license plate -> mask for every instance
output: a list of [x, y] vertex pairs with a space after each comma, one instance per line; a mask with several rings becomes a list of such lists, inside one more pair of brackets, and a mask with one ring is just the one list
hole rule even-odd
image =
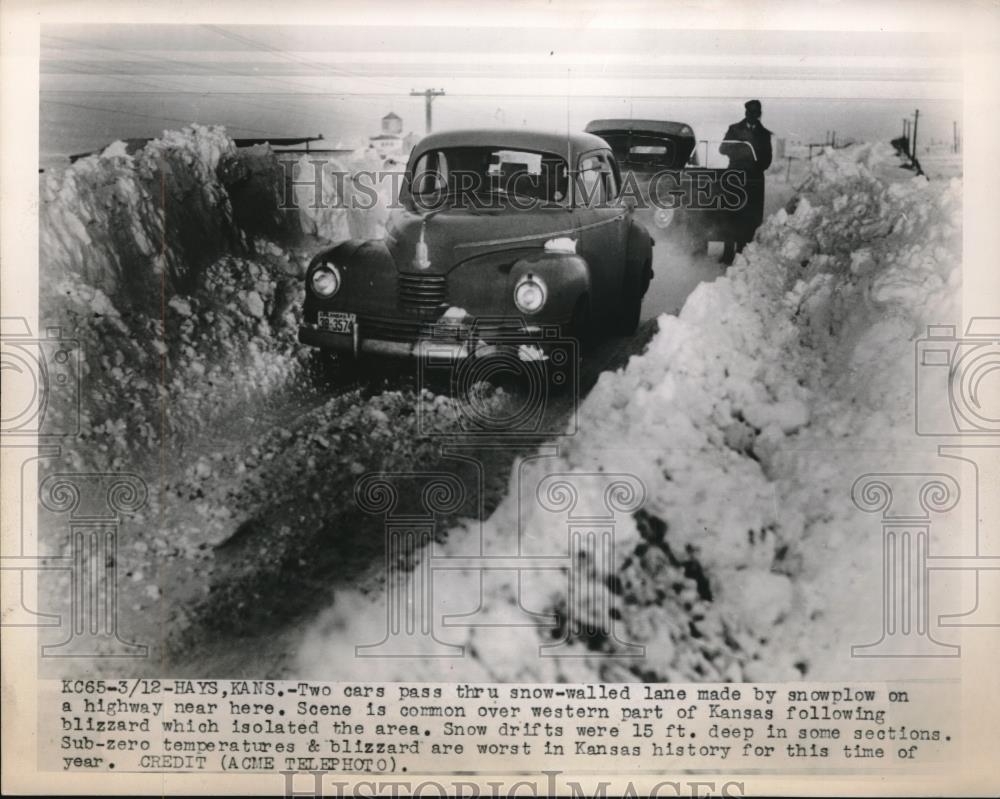
[[318, 314], [318, 326], [322, 329], [330, 332], [346, 334], [353, 334], [356, 323], [356, 314], [350, 313], [338, 312], [320, 311]]

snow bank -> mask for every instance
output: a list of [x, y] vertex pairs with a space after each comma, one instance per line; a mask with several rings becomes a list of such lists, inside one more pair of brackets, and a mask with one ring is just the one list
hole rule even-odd
[[[912, 343], [928, 323], [955, 320], [960, 268], [961, 184], [887, 179], [895, 159], [889, 146], [863, 145], [826, 153], [812, 162], [810, 179], [794, 206], [769, 218], [727, 276], [695, 290], [678, 317], [663, 316], [648, 349], [619, 373], [605, 373], [579, 409], [579, 431], [555, 458], [536, 459], [513, 471], [509, 496], [482, 528], [471, 522], [449, 532], [443, 554], [474, 554], [482, 541], [500, 547], [523, 524], [523, 544], [543, 550], [566, 536], [565, 526], [535, 504], [519, 504], [516, 476], [529, 486], [554, 472], [634, 474], [648, 495], [642, 510], [619, 520], [613, 565], [589, 564], [591, 577], [613, 587], [619, 640], [646, 646], [646, 657], [637, 661], [608, 659], [619, 649], [614, 639], [578, 642], [579, 659], [538, 658], [538, 647], [553, 631], [513, 626], [436, 629], [439, 639], [468, 646], [469, 657], [445, 660], [351, 658], [354, 645], [376, 641], [385, 624], [384, 596], [343, 592], [305, 638], [297, 663], [301, 674], [325, 678], [513, 680], [776, 680], [823, 676], [823, 666], [848, 645], [872, 639], [870, 608], [879, 598], [870, 531], [853, 529], [849, 494], [851, 483], [866, 470], [866, 452], [904, 447], [912, 435]], [[436, 614], [475, 611], [481, 588], [479, 573], [444, 572], [435, 580]], [[566, 614], [567, 586], [564, 573], [533, 571], [521, 587], [521, 602], [532, 610]], [[483, 584], [482, 614], [500, 622], [516, 607], [516, 573]]]
[[232, 208], [218, 169], [225, 159], [235, 158], [236, 148], [221, 128], [193, 126], [182, 131], [168, 131], [132, 156], [117, 142], [98, 154], [79, 160], [59, 175], [51, 175], [42, 186], [40, 232], [41, 266], [48, 281], [75, 275], [113, 298], [130, 291], [129, 299], [156, 302], [162, 275], [171, 291], [191, 289], [199, 270], [227, 249], [233, 235]]
[[[42, 187], [40, 217], [41, 315], [45, 327], [60, 325], [63, 336], [78, 340], [83, 358], [80, 391], [84, 441], [75, 453], [82, 464], [119, 468], [125, 458], [161, 441], [167, 432], [190, 431], [218, 416], [249, 392], [266, 391], [283, 382], [296, 367], [295, 316], [305, 258], [274, 243], [288, 238], [288, 220], [279, 209], [280, 168], [268, 147], [239, 152], [222, 128], [193, 125], [180, 131], [169, 131], [131, 156], [120, 142], [73, 164], [59, 175], [49, 176]], [[75, 413], [75, 392], [55, 393], [46, 422], [61, 426], [64, 414]]]

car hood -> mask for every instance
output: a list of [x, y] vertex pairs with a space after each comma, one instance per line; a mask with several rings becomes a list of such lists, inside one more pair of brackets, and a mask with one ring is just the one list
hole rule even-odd
[[574, 217], [567, 208], [553, 209], [486, 211], [446, 210], [421, 214], [404, 210], [393, 212], [388, 219], [386, 229], [386, 244], [398, 271], [445, 274], [468, 259], [490, 253], [502, 251], [541, 249], [548, 239], [558, 237], [573, 237], [575, 233]]

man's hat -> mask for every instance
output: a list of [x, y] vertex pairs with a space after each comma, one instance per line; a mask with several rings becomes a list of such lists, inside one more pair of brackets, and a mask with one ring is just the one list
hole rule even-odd
[[750, 99], [745, 104], [745, 109], [748, 111], [752, 111], [761, 112], [762, 108], [760, 101], [755, 99]]

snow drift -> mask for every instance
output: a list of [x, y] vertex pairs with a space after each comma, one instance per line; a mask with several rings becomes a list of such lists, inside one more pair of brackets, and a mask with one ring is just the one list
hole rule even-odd
[[[119, 466], [172, 433], [189, 433], [228, 412], [243, 399], [282, 386], [297, 369], [300, 348], [294, 343], [301, 278], [310, 253], [325, 240], [342, 237], [347, 225], [332, 212], [318, 223], [301, 212], [283, 210], [285, 170], [267, 145], [238, 150], [222, 128], [195, 125], [167, 132], [132, 155], [121, 141], [46, 178], [41, 188], [40, 233], [41, 317], [44, 326], [61, 326], [63, 336], [78, 340], [83, 357], [81, 385], [84, 443], [74, 455], [98, 467]], [[56, 395], [46, 421], [58, 429], [64, 414], [77, 412], [67, 396]]]
[[[871, 450], [901, 448], [912, 435], [912, 342], [929, 324], [955, 320], [960, 271], [961, 183], [898, 178], [889, 146], [865, 145], [823, 154], [811, 164], [811, 176], [793, 206], [770, 217], [727, 275], [694, 291], [678, 317], [663, 316], [649, 348], [618, 373], [605, 373], [579, 409], [579, 433], [567, 440], [557, 457], [527, 461], [514, 470], [507, 499], [482, 527], [470, 521], [449, 532], [440, 552], [464, 556], [511, 539], [520, 526], [525, 546], [543, 549], [566, 536], [565, 527], [535, 504], [519, 505], [517, 478], [536, 486], [546, 474], [629, 473], [640, 479], [647, 493], [643, 509], [619, 521], [613, 563], [590, 562], [591, 578], [612, 588], [618, 639], [647, 647], [644, 659], [615, 661], [615, 639], [577, 641], [578, 659], [539, 658], [538, 644], [551, 641], [552, 630], [510, 626], [436, 628], [438, 639], [467, 646], [465, 658], [353, 658], [355, 645], [375, 642], [386, 625], [384, 597], [345, 590], [305, 637], [297, 660], [300, 674], [327, 679], [449, 679], [510, 681], [750, 680], [824, 677], [824, 665], [848, 643], [872, 638], [870, 606], [879, 600], [873, 582], [879, 567], [867, 532], [852, 530], [849, 490]], [[518, 602], [536, 611], [567, 616], [567, 576], [557, 571], [533, 571], [519, 587], [515, 571], [481, 584], [479, 572], [447, 572], [434, 577], [435, 615], [476, 611], [485, 622], [507, 620]]]

